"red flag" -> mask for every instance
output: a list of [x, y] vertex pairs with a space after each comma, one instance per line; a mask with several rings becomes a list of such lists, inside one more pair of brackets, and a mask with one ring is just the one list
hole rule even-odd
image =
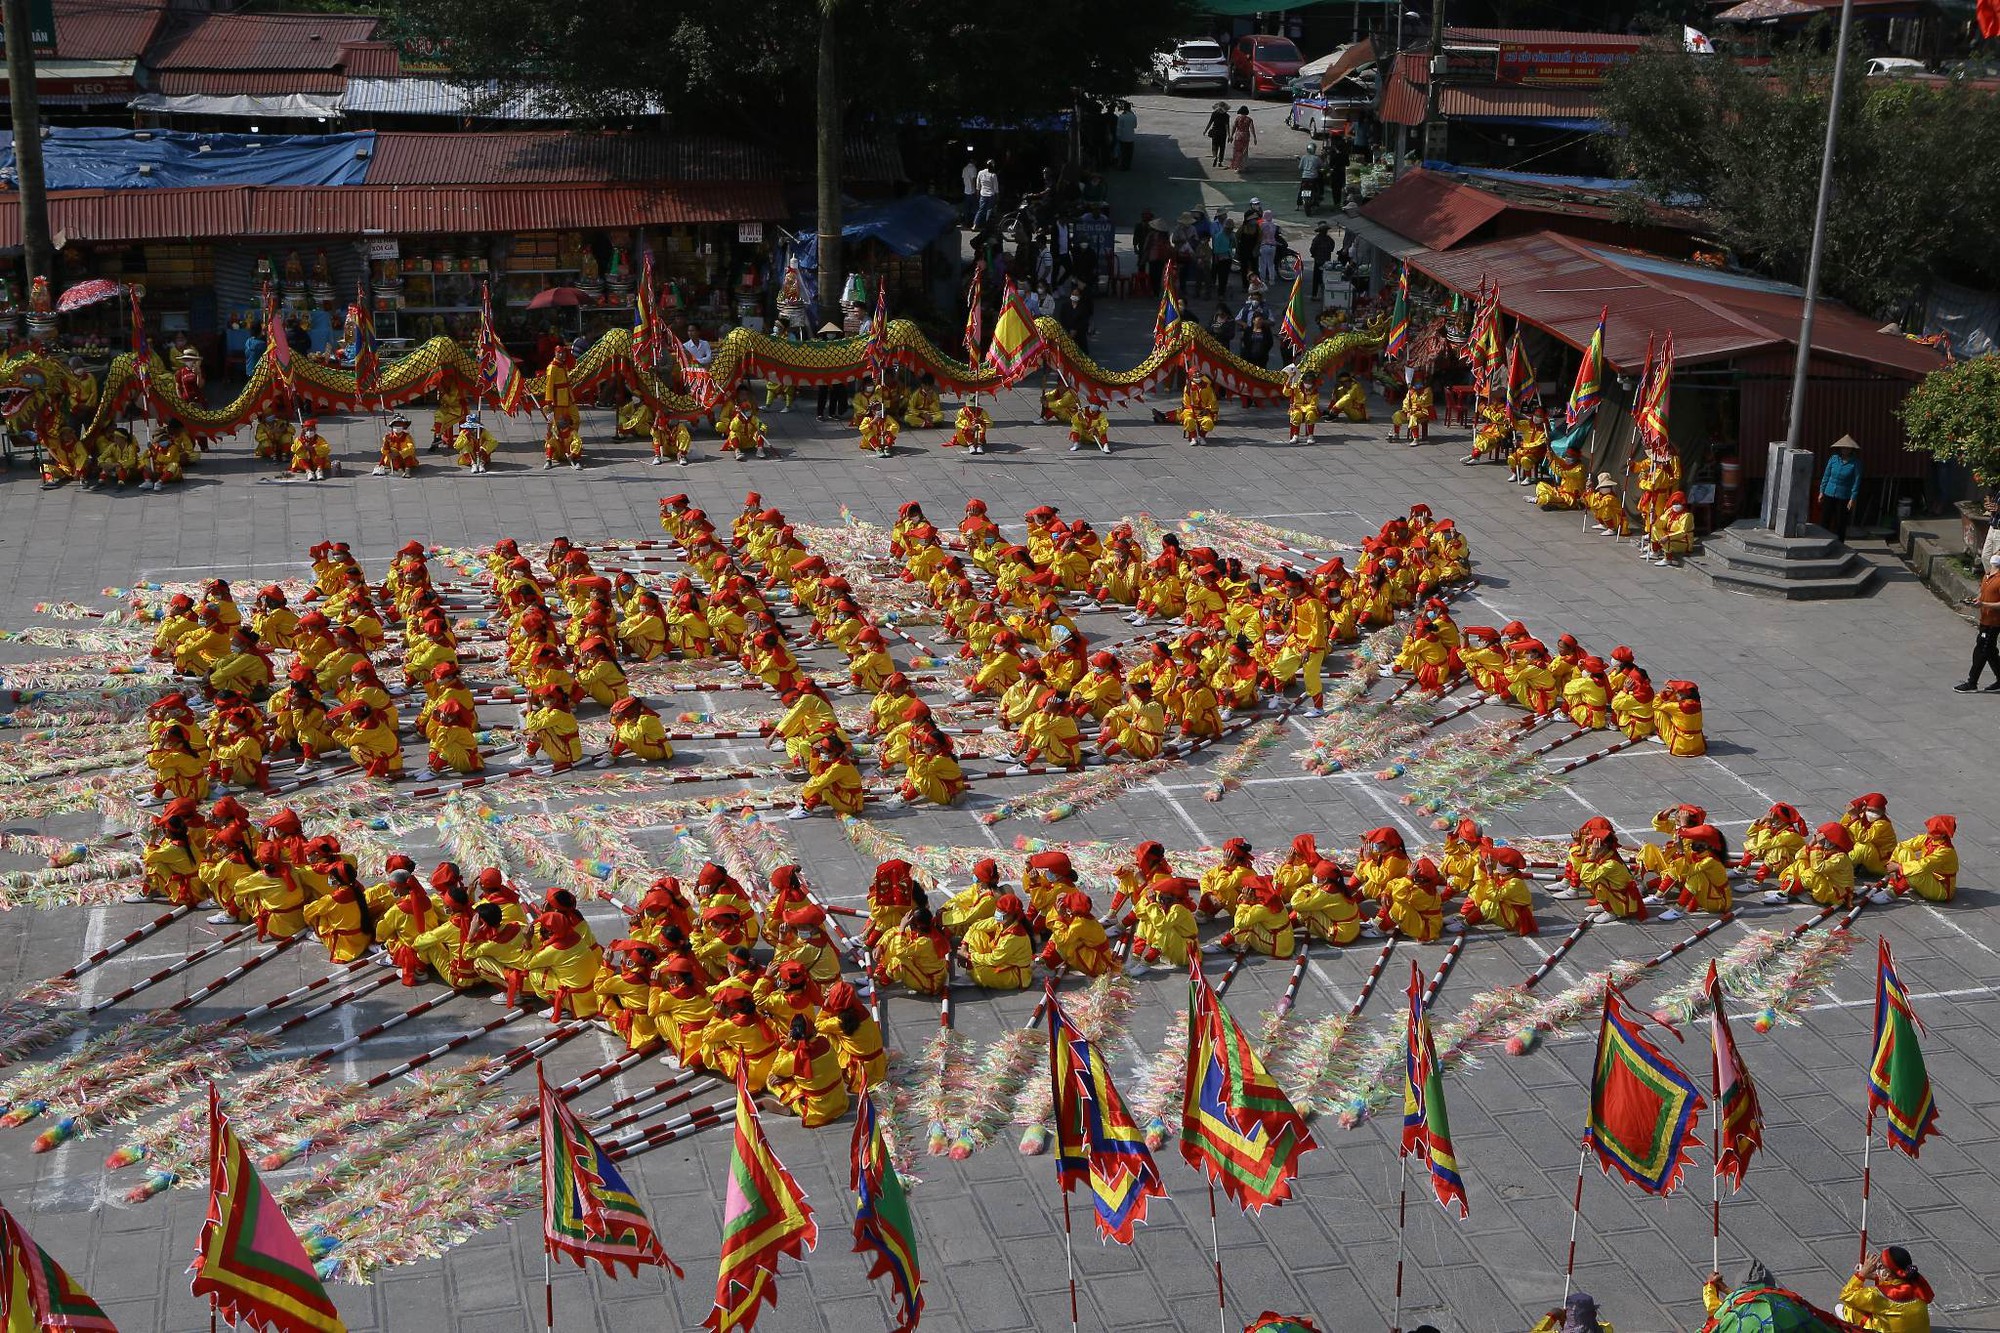
[[1981, 38], [1989, 40], [2000, 36], [2000, 0], [1978, 0], [1976, 14], [1978, 26]]
[[1711, 1008], [1711, 1035], [1713, 1085], [1718, 1117], [1716, 1174], [1730, 1177], [1733, 1190], [1740, 1189], [1751, 1158], [1762, 1145], [1761, 1111], [1755, 1086], [1738, 1053], [1723, 1006], [1723, 995], [1715, 963], [1711, 960], [1704, 985]]

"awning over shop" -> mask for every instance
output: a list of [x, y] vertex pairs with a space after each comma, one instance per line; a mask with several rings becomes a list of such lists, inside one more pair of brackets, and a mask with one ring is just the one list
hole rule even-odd
[[334, 120], [340, 118], [341, 94], [310, 94], [302, 93], [259, 95], [242, 94], [220, 95], [191, 94], [171, 95], [148, 92], [135, 97], [129, 104], [131, 110], [150, 113], [207, 116], [249, 119], [301, 119]]
[[[569, 117], [560, 107], [533, 91], [517, 93], [495, 102], [490, 99], [497, 84], [475, 89], [446, 79], [421, 77], [350, 77], [340, 106], [348, 113], [442, 116], [509, 121], [563, 121]], [[663, 108], [651, 104], [638, 114], [659, 114]]]
[[[130, 59], [71, 59], [52, 58], [37, 60], [35, 85], [38, 102], [44, 105], [125, 105], [138, 90], [135, 74], [137, 61]], [[4, 68], [0, 68], [0, 89], [8, 88], [8, 79]]]

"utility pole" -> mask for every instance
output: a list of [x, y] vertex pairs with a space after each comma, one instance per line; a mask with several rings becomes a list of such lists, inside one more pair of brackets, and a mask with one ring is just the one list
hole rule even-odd
[[1444, 70], [1445, 0], [1433, 0], [1433, 12], [1429, 48], [1429, 67], [1426, 88], [1426, 110], [1422, 145], [1424, 161], [1444, 160], [1447, 128], [1439, 111], [1442, 76]]
[[1800, 448], [1819, 280], [1829, 213], [1834, 160], [1853, 5], [1853, 0], [1843, 0], [1839, 28], [1807, 274], [1806, 278], [1786, 440], [1788, 450]]
[[[842, 177], [845, 138], [838, 85], [838, 48], [835, 15], [838, 0], [818, 0], [820, 22], [816, 98], [818, 303], [821, 320], [840, 323], [840, 299], [845, 277], [843, 260]], [[21, 0], [6, 0], [10, 5]]]
[[4, 24], [22, 239], [29, 286], [36, 277], [53, 278], [53, 249], [50, 237], [38, 111], [35, 56], [27, 0], [0, 0], [0, 18]]

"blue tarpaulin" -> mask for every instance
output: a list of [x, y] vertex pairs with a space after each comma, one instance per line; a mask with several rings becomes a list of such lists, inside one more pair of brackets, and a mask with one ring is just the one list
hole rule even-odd
[[[845, 243], [852, 244], [867, 240], [879, 241], [901, 255], [914, 255], [926, 247], [957, 220], [957, 209], [950, 203], [932, 196], [913, 195], [881, 203], [857, 206], [844, 211], [842, 234]], [[817, 270], [816, 236], [809, 232], [801, 237], [797, 251], [802, 266], [810, 270]]]
[[[51, 127], [43, 141], [46, 187], [50, 190], [116, 189], [254, 185], [305, 186], [362, 184], [372, 155], [373, 131], [316, 135], [205, 134], [163, 130], [141, 131], [111, 127]], [[0, 133], [0, 176], [8, 188], [16, 186], [12, 133]]]

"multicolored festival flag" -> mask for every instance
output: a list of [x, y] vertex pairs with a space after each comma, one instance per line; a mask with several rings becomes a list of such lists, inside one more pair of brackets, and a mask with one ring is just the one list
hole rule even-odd
[[772, 1152], [762, 1130], [744, 1068], [738, 1068], [735, 1135], [729, 1167], [715, 1305], [703, 1323], [714, 1333], [751, 1328], [764, 1303], [776, 1307], [777, 1260], [786, 1254], [798, 1260], [817, 1243], [817, 1230], [806, 1196]]
[[1406, 1039], [1402, 1155], [1419, 1154], [1426, 1162], [1438, 1202], [1447, 1212], [1455, 1201], [1462, 1219], [1469, 1216], [1469, 1205], [1452, 1143], [1439, 1062], [1423, 1001], [1423, 981], [1420, 965], [1412, 959]]
[[867, 1278], [889, 1277], [901, 1310], [892, 1333], [909, 1333], [918, 1326], [924, 1306], [912, 1218], [903, 1186], [890, 1158], [872, 1096], [864, 1090], [858, 1096], [856, 1122], [851, 1148], [851, 1186], [855, 1192], [854, 1252], [875, 1256]]
[[1724, 1009], [1724, 997], [1715, 963], [1711, 960], [1705, 981], [1705, 990], [1711, 1009], [1712, 1074], [1717, 1117], [1716, 1175], [1730, 1177], [1732, 1190], [1740, 1189], [1753, 1154], [1762, 1147], [1761, 1110], [1755, 1086], [1740, 1057]]
[[1916, 1158], [1924, 1140], [1935, 1130], [1938, 1113], [1918, 1037], [1923, 1028], [1911, 1005], [1909, 995], [1896, 973], [1889, 945], [1884, 937], [1878, 944], [1878, 979], [1873, 1051], [1867, 1075], [1870, 1117], [1879, 1107], [1888, 1120], [1888, 1144]]
[[1002, 304], [986, 354], [986, 363], [1000, 378], [999, 388], [1012, 387], [1039, 363], [1045, 343], [1033, 319], [1029, 316], [1013, 279], [1009, 277], [1005, 282]]
[[1604, 326], [1608, 311], [1608, 307], [1602, 309], [1593, 336], [1583, 355], [1565, 412], [1565, 425], [1574, 427], [1594, 414], [1602, 398]]
[[1665, 448], [1669, 442], [1670, 401], [1674, 360], [1674, 340], [1670, 330], [1661, 343], [1657, 361], [1652, 357], [1652, 346], [1649, 338], [1648, 374], [1635, 401], [1634, 410], [1635, 427], [1642, 441], [1652, 447]]
[[564, 1101], [553, 1095], [536, 1063], [540, 1104], [541, 1171], [544, 1203], [544, 1243], [551, 1254], [564, 1253], [584, 1268], [593, 1259], [614, 1279], [621, 1262], [636, 1276], [640, 1264], [658, 1264], [682, 1278], [683, 1273], [664, 1251], [641, 1205], [614, 1165]]
[[1607, 1173], [1614, 1170], [1650, 1194], [1667, 1195], [1679, 1184], [1692, 1147], [1700, 1145], [1694, 1134], [1706, 1101], [1690, 1077], [1644, 1035], [1644, 1021], [1627, 1016], [1616, 988], [1607, 990], [1594, 1071], [1585, 1141]]
[[[635, 293], [635, 319], [632, 335], [632, 353], [634, 363], [643, 370], [651, 371], [657, 360], [657, 348], [655, 320], [654, 273], [652, 251], [648, 249], [642, 253], [639, 279]], [[786, 281], [791, 281], [795, 276], [795, 265], [788, 265]]]
[[1497, 281], [1489, 288], [1482, 276], [1474, 308], [1473, 322], [1468, 336], [1465, 357], [1471, 370], [1475, 392], [1483, 400], [1490, 401], [1493, 396], [1494, 381], [1502, 361], [1502, 347], [1499, 335], [1500, 317], [1498, 299], [1499, 285]]
[[1317, 1147], [1301, 1115], [1262, 1064], [1251, 1042], [1225, 1009], [1202, 974], [1199, 954], [1190, 959], [1190, 995], [1180, 1152], [1189, 1165], [1207, 1174], [1241, 1209], [1258, 1209], [1290, 1198], [1290, 1181], [1298, 1174], [1300, 1156]]
[[526, 383], [517, 365], [506, 351], [494, 324], [489, 284], [482, 283], [482, 308], [477, 355], [484, 382], [476, 401], [483, 401], [490, 395], [502, 412], [511, 415], [519, 410], [526, 395]]
[[115, 1324], [95, 1302], [48, 1253], [29, 1237], [11, 1213], [0, 1207], [0, 1333], [117, 1333]]
[[379, 355], [372, 314], [364, 285], [358, 282], [355, 303], [355, 329], [352, 358], [357, 396], [370, 392], [376, 387], [379, 371]]
[[1083, 1183], [1091, 1189], [1100, 1237], [1128, 1245], [1134, 1241], [1134, 1224], [1145, 1221], [1148, 1198], [1166, 1196], [1166, 1190], [1140, 1128], [1130, 1118], [1099, 1054], [1063, 1011], [1051, 978], [1047, 992], [1050, 1032], [1050, 1078], [1055, 1120], [1056, 1161], [1059, 1182], [1065, 1194]]
[[[267, 283], [263, 295], [263, 301], [268, 354], [281, 377], [287, 374], [292, 356], [288, 334], [276, 294]], [[135, 335], [135, 352], [143, 358], [143, 324], [138, 315], [136, 295], [134, 301]]]
[[1536, 388], [1536, 375], [1523, 345], [1521, 326], [1517, 323], [1507, 347], [1504, 386], [1504, 406], [1510, 420], [1520, 417], [1529, 411], [1538, 399]]
[[192, 1267], [194, 1296], [207, 1298], [222, 1319], [273, 1333], [345, 1333], [345, 1326], [325, 1290], [304, 1247], [257, 1173], [221, 1108], [214, 1084], [208, 1088], [211, 1126], [209, 1206]]
[[1385, 360], [1399, 357], [1407, 351], [1410, 340], [1408, 269], [1406, 265], [1399, 275], [1397, 293], [1391, 316], [1391, 325], [1382, 353]]
[[1281, 341], [1292, 349], [1295, 355], [1304, 353], [1312, 344], [1314, 339], [1310, 331], [1302, 286], [1305, 275], [1303, 269], [1295, 277], [1278, 333]]
[[979, 359], [979, 350], [983, 337], [983, 311], [982, 302], [985, 273], [985, 262], [983, 258], [976, 263], [967, 294], [967, 313], [963, 341], [968, 363], [977, 366]]
[[1176, 295], [1176, 264], [1170, 258], [1164, 268], [1153, 336], [1155, 348], [1164, 346], [1177, 326], [1185, 317]]

